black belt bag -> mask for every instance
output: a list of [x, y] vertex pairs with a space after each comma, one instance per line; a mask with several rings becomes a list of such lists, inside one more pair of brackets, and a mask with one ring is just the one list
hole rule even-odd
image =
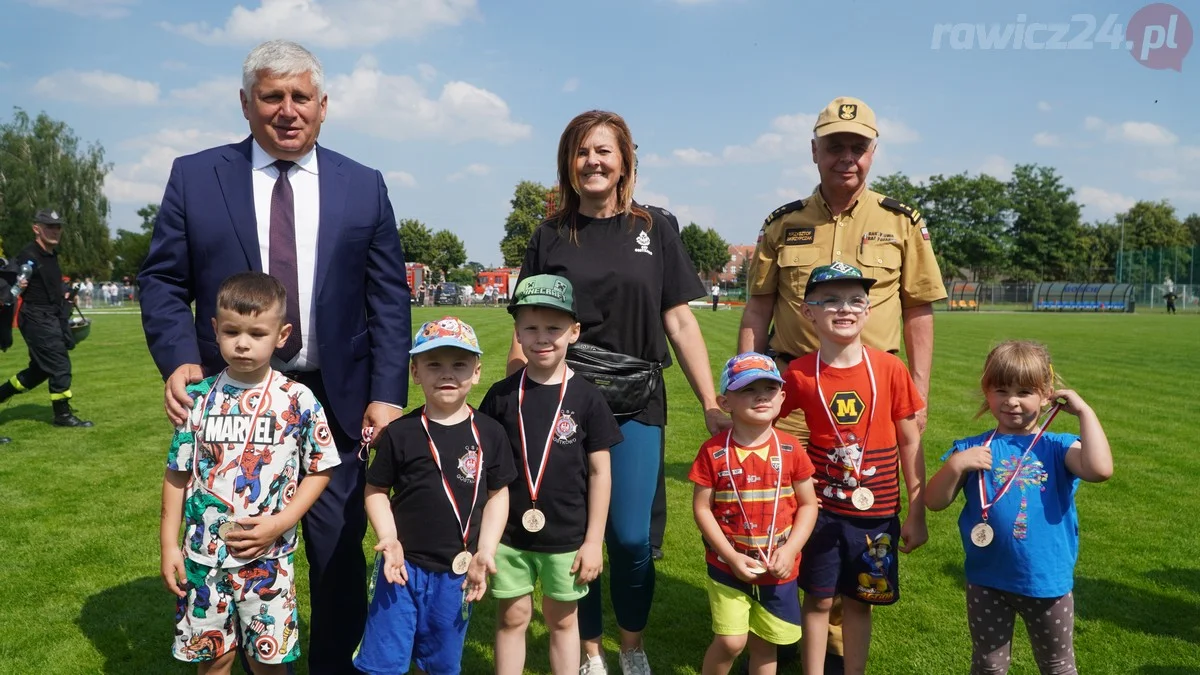
[[584, 343], [576, 343], [568, 348], [566, 362], [573, 371], [598, 388], [608, 404], [612, 413], [617, 416], [632, 416], [644, 411], [660, 386], [662, 364], [644, 360]]

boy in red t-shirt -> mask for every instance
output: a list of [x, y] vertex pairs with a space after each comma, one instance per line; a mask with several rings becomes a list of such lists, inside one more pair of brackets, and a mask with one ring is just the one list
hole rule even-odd
[[[823, 674], [830, 612], [835, 594], [842, 597], [845, 673], [860, 674], [865, 671], [871, 633], [871, 606], [893, 604], [899, 599], [897, 549], [907, 554], [927, 541], [924, 500], [925, 466], [915, 414], [925, 406], [903, 362], [892, 354], [863, 346], [860, 335], [870, 314], [869, 290], [874, 281], [852, 266], [839, 262], [815, 269], [806, 286], [802, 314], [812, 322], [821, 345], [818, 351], [792, 361], [785, 373], [783, 417], [798, 408], [803, 410], [810, 433], [808, 453], [816, 468], [814, 477], [822, 508], [804, 554], [798, 585], [805, 591], [803, 664], [806, 675]], [[903, 473], [908, 495], [909, 514], [901, 527], [898, 468]]]
[[814, 469], [797, 438], [771, 428], [783, 402], [782, 379], [773, 360], [761, 354], [748, 352], [729, 359], [723, 371], [718, 405], [732, 416], [733, 427], [703, 443], [688, 476], [695, 484], [693, 512], [705, 541], [708, 572], [708, 592], [715, 636], [705, 655], [703, 673], [728, 673], [734, 660], [749, 643], [751, 674], [763, 675], [776, 673], [776, 645], [792, 644], [800, 638], [801, 620], [797, 581], [801, 551], [817, 519], [818, 505], [812, 479]]

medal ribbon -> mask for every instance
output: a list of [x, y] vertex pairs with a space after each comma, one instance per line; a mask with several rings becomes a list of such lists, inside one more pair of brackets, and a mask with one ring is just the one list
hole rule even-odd
[[536, 477], [532, 476], [528, 457], [526, 435], [523, 414], [523, 404], [525, 393], [526, 371], [522, 370], [518, 394], [518, 418], [521, 446], [525, 475], [532, 502], [536, 506], [537, 499], [548, 458], [552, 445], [555, 429], [560, 417], [562, 405], [565, 398], [569, 371], [564, 364], [564, 369], [555, 414], [551, 423]]
[[[198, 472], [198, 466], [199, 452], [204, 424], [208, 416], [208, 411], [213, 403], [215, 394], [219, 391], [222, 378], [228, 379], [226, 368], [214, 381], [213, 385], [206, 397], [199, 422], [193, 430], [194, 436], [193, 446], [192, 473], [201, 489], [211, 494]], [[259, 400], [250, 422], [246, 440], [241, 451], [243, 455], [250, 446], [255, 425], [263, 409], [264, 404], [267, 398], [267, 392], [274, 379], [275, 371], [271, 369], [265, 382], [259, 391]], [[218, 469], [218, 466], [213, 466], [214, 471]], [[234, 499], [231, 493], [230, 502]]]
[[[980, 471], [979, 490], [983, 521], [987, 522], [989, 509], [1002, 498], [1009, 490], [1015, 481], [1030, 453], [1061, 408], [1061, 404], [1054, 404], [1047, 417], [1028, 446], [1020, 457], [1015, 468], [1007, 480], [996, 494], [994, 498], [989, 502], [986, 497], [986, 482], [985, 475], [988, 471]], [[983, 447], [989, 447], [996, 434], [997, 430], [993, 430], [985, 442]]]
[[426, 432], [429, 449], [438, 468], [445, 493], [452, 507], [461, 531], [464, 550], [467, 550], [469, 535], [470, 518], [477, 504], [483, 464], [483, 450], [477, 426], [474, 421], [474, 410], [470, 411], [469, 417], [478, 455], [474, 475], [474, 493], [471, 506], [464, 524], [456, 499], [443, 471], [439, 453], [431, 434], [427, 416], [423, 408], [421, 418], [422, 424]]
[[[860, 448], [860, 452], [857, 461], [852, 461], [852, 468], [857, 482], [861, 485], [861, 467], [867, 451], [867, 442], [876, 408], [877, 396], [876, 382], [867, 348], [863, 346], [863, 359], [866, 365], [871, 393], [871, 400], [870, 411]], [[841, 446], [847, 446], [842, 436], [821, 388], [820, 379], [821, 361], [819, 349], [816, 358], [816, 386], [822, 406]]]
[[[771, 429], [776, 455], [779, 459], [779, 470], [777, 474], [777, 484], [775, 490], [771, 523], [768, 533], [768, 545], [765, 554], [759, 546], [754, 546], [763, 557], [762, 562], [768, 565], [775, 541], [775, 529], [782, 484], [782, 455], [781, 446], [776, 431]], [[730, 448], [731, 443], [732, 429], [727, 431], [724, 448], [726, 468], [729, 475], [730, 484], [743, 519], [743, 527], [749, 520], [743, 505], [731, 465], [730, 455], [734, 450]]]

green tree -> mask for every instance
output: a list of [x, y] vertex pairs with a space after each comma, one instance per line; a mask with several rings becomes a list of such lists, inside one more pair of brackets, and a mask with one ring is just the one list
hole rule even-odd
[[913, 206], [919, 208], [930, 231], [943, 276], [957, 276], [956, 271], [964, 268], [970, 270], [972, 280], [983, 280], [995, 278], [1004, 268], [1008, 250], [1006, 230], [1010, 207], [1005, 183], [991, 176], [983, 174], [973, 178], [964, 173], [947, 177], [937, 175], [930, 178], [927, 186], [922, 185], [923, 203]]
[[133, 278], [140, 270], [149, 250], [154, 224], [159, 208], [158, 204], [148, 204], [136, 212], [142, 219], [138, 233], [123, 229], [118, 229], [117, 235], [112, 242], [112, 250], [113, 256], [111, 276], [116, 280], [127, 276]]
[[464, 244], [458, 237], [448, 230], [444, 229], [438, 231], [432, 235], [433, 260], [428, 264], [434, 269], [440, 271], [444, 277], [451, 270], [459, 267], [466, 262], [467, 257]]
[[449, 271], [446, 276], [447, 281], [473, 288], [475, 283], [476, 273], [468, 266], [462, 266]]
[[66, 274], [77, 276], [107, 276], [110, 270], [111, 244], [107, 222], [109, 203], [103, 192], [104, 179], [112, 166], [104, 162], [104, 150], [98, 143], [85, 147], [66, 124], [52, 119], [43, 113], [34, 118], [16, 107], [12, 120], [0, 127], [0, 241], [7, 242], [10, 253], [18, 250], [33, 238], [31, 226], [35, 212], [42, 208], [55, 208], [66, 222], [60, 246], [61, 266]]
[[1053, 168], [1024, 163], [1015, 167], [1007, 187], [1014, 215], [1008, 230], [1012, 239], [1011, 260], [1013, 277], [1025, 280], [1067, 280], [1073, 259], [1079, 252], [1079, 241], [1082, 228], [1080, 221], [1080, 205], [1072, 199], [1073, 190], [1065, 186]]
[[505, 222], [505, 234], [500, 243], [500, 249], [505, 266], [513, 267], [518, 266], [523, 262], [527, 246], [534, 230], [546, 217], [546, 201], [549, 189], [545, 186], [533, 181], [522, 181], [515, 187], [514, 196], [510, 203], [512, 208]]
[[870, 184], [870, 189], [920, 210], [925, 198], [924, 185], [914, 185], [906, 175], [899, 172], [873, 179]]
[[680, 234], [684, 248], [696, 269], [702, 275], [706, 276], [720, 271], [729, 260], [728, 243], [712, 228], [705, 230], [693, 222], [681, 229]]
[[1124, 231], [1124, 259], [1121, 263], [1121, 281], [1133, 283], [1160, 283], [1165, 276], [1175, 276], [1180, 268], [1187, 270], [1191, 265], [1191, 255], [1192, 235], [1187, 226], [1177, 218], [1174, 207], [1165, 200], [1154, 202], [1142, 200], [1136, 203], [1128, 211], [1116, 215], [1117, 226]]
[[1193, 247], [1194, 246], [1200, 246], [1200, 214], [1192, 213], [1184, 220], [1184, 226], [1188, 229]]
[[433, 235], [426, 225], [415, 219], [404, 219], [399, 222], [398, 231], [406, 262], [417, 262], [432, 266], [432, 262], [434, 258]]

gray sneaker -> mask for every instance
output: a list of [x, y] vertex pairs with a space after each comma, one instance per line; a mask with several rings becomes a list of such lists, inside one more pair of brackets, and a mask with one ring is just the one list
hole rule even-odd
[[652, 673], [645, 652], [641, 649], [636, 649], [626, 652], [622, 652], [619, 657], [621, 670], [623, 675], [652, 675]]
[[587, 659], [582, 665], [579, 671], [580, 675], [608, 675], [608, 673], [603, 656], [595, 656]]

